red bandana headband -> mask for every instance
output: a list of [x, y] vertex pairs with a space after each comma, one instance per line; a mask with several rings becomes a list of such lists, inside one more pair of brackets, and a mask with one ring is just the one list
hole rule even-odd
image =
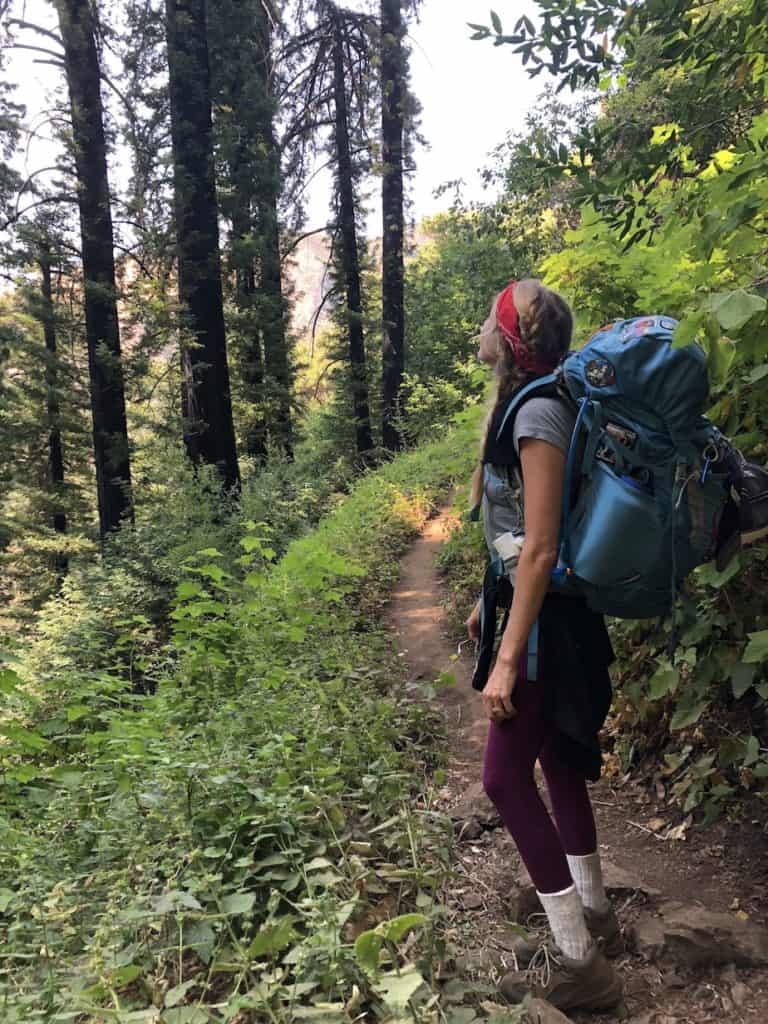
[[516, 281], [512, 281], [503, 292], [499, 295], [496, 307], [496, 322], [501, 333], [507, 340], [512, 350], [516, 365], [525, 372], [540, 375], [545, 375], [551, 373], [554, 367], [551, 363], [543, 361], [527, 348], [521, 338], [519, 330], [519, 315], [514, 300]]

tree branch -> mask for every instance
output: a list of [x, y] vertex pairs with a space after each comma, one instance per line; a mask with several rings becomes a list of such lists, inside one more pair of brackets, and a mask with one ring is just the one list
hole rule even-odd
[[29, 29], [54, 41], [63, 48], [64, 44], [62, 38], [56, 33], [34, 24], [21, 19], [12, 18], [8, 20], [8, 26], [16, 26], [22, 29]]
[[53, 61], [39, 62], [42, 63], [55, 63], [57, 66], [64, 67], [64, 55], [56, 53], [46, 48], [35, 46], [30, 44], [12, 43], [9, 48], [15, 49], [24, 50], [42, 53], [55, 59]]
[[291, 242], [286, 249], [282, 252], [281, 260], [285, 260], [300, 244], [304, 240], [317, 234], [330, 231], [332, 226], [333, 225], [324, 225], [316, 229], [306, 232], [291, 240]]

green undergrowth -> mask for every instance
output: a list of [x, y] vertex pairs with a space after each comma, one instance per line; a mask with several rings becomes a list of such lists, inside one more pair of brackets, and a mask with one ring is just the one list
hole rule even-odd
[[[711, 564], [695, 570], [677, 614], [674, 655], [670, 654], [671, 622], [661, 625], [656, 621], [608, 621], [618, 661], [612, 669], [615, 692], [613, 710], [606, 730], [605, 745], [614, 755], [608, 769], [647, 782], [668, 812], [669, 827], [678, 839], [694, 823], [706, 825], [725, 812], [735, 821], [754, 811], [755, 801], [764, 803], [768, 797], [768, 548], [746, 549], [725, 573], [717, 573]], [[440, 564], [453, 594], [450, 612], [457, 635], [478, 594], [487, 557], [480, 524], [469, 523], [465, 515], [441, 554]], [[459, 511], [467, 512], [464, 497]]]
[[138, 692], [129, 675], [97, 668], [50, 670], [41, 683], [20, 651], [0, 671], [4, 699], [0, 873], [0, 1019], [9, 1024], [24, 1021], [203, 1023], [218, 1021], [353, 1021], [366, 1011], [375, 1020], [438, 1020], [431, 988], [443, 954], [436, 897], [449, 861], [450, 827], [430, 809], [427, 780], [435, 765], [436, 719], [421, 705], [402, 699], [402, 670], [378, 616], [398, 574], [398, 558], [452, 480], [466, 478], [476, 449], [477, 413], [469, 413], [442, 440], [399, 458], [356, 484], [348, 499], [273, 565], [272, 539], [257, 522], [248, 523], [240, 541], [241, 557], [229, 565], [213, 547], [186, 557], [170, 620], [169, 636], [154, 664], [154, 693]]

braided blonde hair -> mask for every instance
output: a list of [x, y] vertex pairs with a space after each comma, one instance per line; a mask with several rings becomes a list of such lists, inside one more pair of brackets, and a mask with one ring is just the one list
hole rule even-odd
[[[572, 340], [573, 321], [570, 309], [562, 297], [544, 286], [539, 279], [529, 278], [517, 282], [515, 289], [515, 303], [518, 313], [520, 338], [528, 350], [541, 362], [555, 367], [568, 352]], [[496, 398], [486, 422], [483, 438], [484, 451], [488, 429], [500, 404], [505, 403], [513, 393], [536, 378], [535, 374], [524, 371], [516, 364], [512, 350], [497, 329], [498, 343], [498, 356], [495, 367], [498, 382]], [[475, 470], [472, 480], [472, 505], [479, 504], [483, 491], [483, 471], [481, 462]]]

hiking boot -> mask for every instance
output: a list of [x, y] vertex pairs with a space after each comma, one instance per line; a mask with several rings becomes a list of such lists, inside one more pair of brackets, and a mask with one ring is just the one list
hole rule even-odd
[[532, 960], [528, 970], [508, 972], [502, 979], [499, 986], [501, 994], [511, 1003], [521, 1003], [528, 994], [545, 1000], [561, 1011], [577, 1009], [594, 1010], [608, 1010], [619, 1004], [623, 996], [621, 980], [595, 943], [583, 960], [572, 960], [554, 947], [543, 946]]
[[[626, 949], [619, 921], [612, 906], [605, 913], [601, 914], [588, 908], [584, 908], [585, 923], [590, 934], [606, 957], [613, 958], [622, 954]], [[539, 931], [540, 942], [533, 936], [516, 938], [511, 945], [511, 949], [516, 959], [519, 968], [527, 968], [547, 938], [543, 931]]]

